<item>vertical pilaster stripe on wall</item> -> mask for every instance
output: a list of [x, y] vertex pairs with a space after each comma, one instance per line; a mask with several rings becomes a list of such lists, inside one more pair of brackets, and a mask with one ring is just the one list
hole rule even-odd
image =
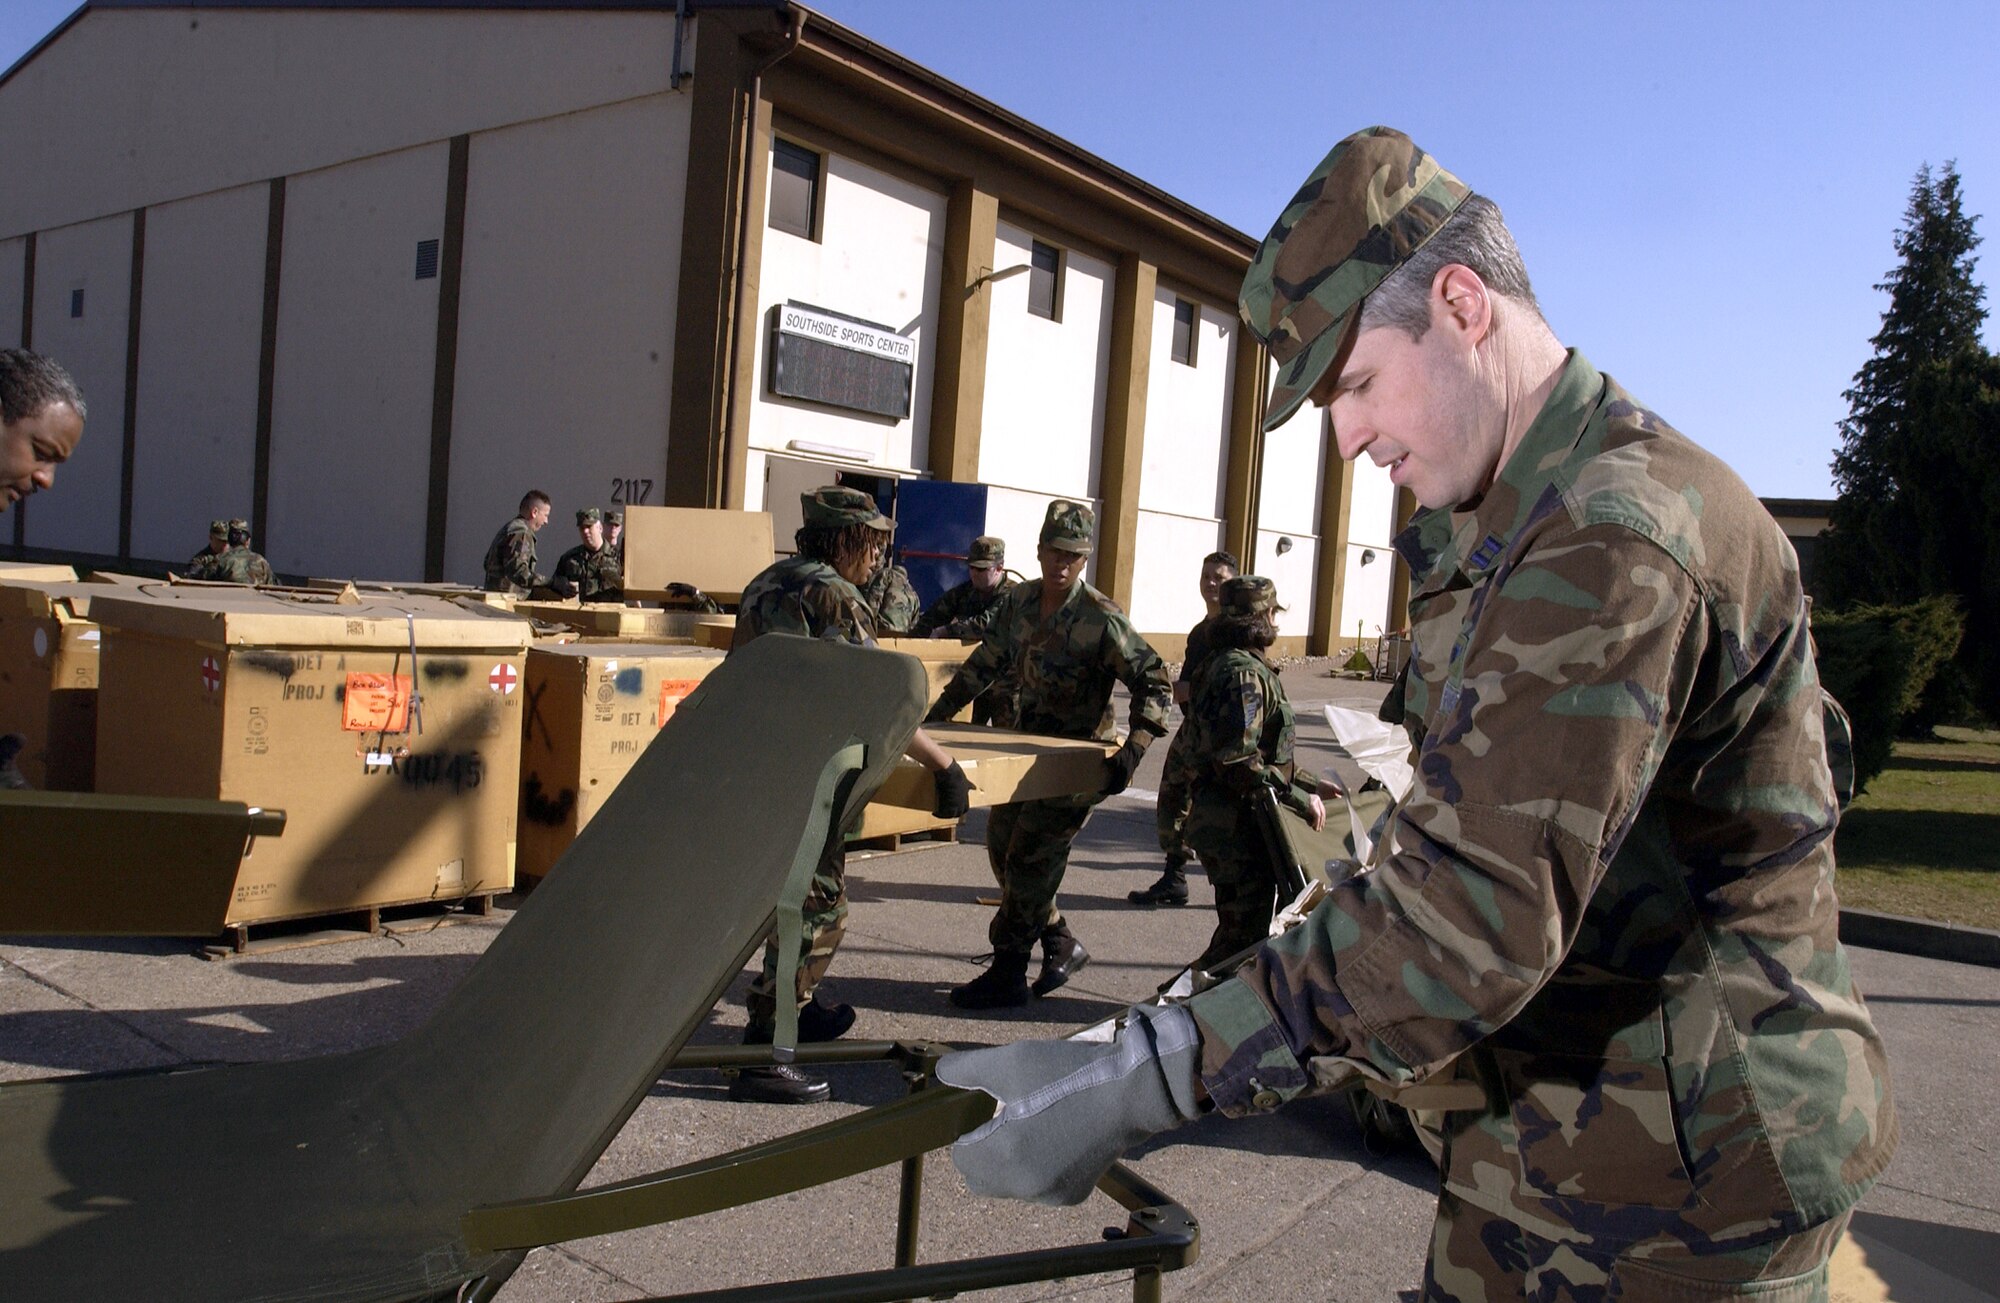
[[433, 384], [425, 558], [425, 577], [434, 583], [444, 578], [451, 445], [469, 155], [469, 135], [459, 135], [450, 139], [444, 225], [439, 263], [439, 287]]
[[[37, 242], [37, 234], [31, 231], [25, 236], [23, 269], [24, 283], [22, 299], [21, 346], [25, 351], [33, 348], [33, 321]], [[18, 549], [25, 546], [25, 515], [28, 504], [25, 499], [14, 504], [12, 526], [14, 547]]]
[[270, 550], [268, 507], [279, 300], [286, 190], [286, 178], [278, 177], [270, 182], [264, 278], [254, 454], [252, 530], [260, 548]]
[[120, 499], [117, 553], [123, 561], [132, 557], [131, 543], [138, 401], [139, 357], [146, 219], [146, 208], [134, 209], [133, 216], [126, 351]]

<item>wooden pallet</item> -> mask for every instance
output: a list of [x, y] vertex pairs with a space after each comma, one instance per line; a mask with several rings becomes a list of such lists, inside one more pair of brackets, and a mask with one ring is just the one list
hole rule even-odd
[[316, 946], [361, 940], [376, 936], [422, 932], [493, 914], [495, 892], [486, 892], [449, 900], [373, 907], [305, 918], [227, 925], [217, 939], [202, 946], [201, 957], [219, 961], [248, 955], [263, 955]]
[[915, 843], [954, 843], [957, 839], [957, 824], [953, 823], [938, 827], [922, 830], [849, 838], [846, 848], [851, 852], [895, 853], [909, 847]]

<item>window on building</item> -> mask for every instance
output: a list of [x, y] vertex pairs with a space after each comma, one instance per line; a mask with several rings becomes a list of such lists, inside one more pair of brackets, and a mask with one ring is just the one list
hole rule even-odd
[[818, 239], [817, 219], [821, 170], [820, 154], [786, 140], [774, 138], [768, 207], [769, 226], [809, 240]]
[[72, 290], [70, 302], [70, 318], [82, 318], [84, 314], [84, 289], [79, 287]]
[[1198, 306], [1189, 300], [1177, 297], [1174, 304], [1174, 324], [1171, 351], [1172, 360], [1190, 366], [1196, 366], [1200, 316]]
[[436, 239], [424, 239], [417, 242], [415, 264], [415, 279], [420, 280], [438, 278], [440, 241]]
[[1032, 243], [1028, 297], [1028, 309], [1037, 315], [1053, 320], [1060, 321], [1063, 260], [1062, 251], [1052, 246], [1037, 241]]

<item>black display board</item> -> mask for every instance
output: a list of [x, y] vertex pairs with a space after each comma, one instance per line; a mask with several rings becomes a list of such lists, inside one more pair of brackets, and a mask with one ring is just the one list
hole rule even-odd
[[[903, 339], [892, 328], [805, 305], [787, 304], [773, 309], [766, 387], [771, 394], [899, 419], [911, 414], [914, 361], [903, 361], [841, 341], [875, 342]], [[797, 329], [801, 323], [824, 332], [817, 337]]]

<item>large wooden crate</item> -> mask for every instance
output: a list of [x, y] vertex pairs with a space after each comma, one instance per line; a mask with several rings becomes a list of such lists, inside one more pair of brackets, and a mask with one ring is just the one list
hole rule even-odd
[[88, 618], [93, 596], [116, 590], [100, 585], [22, 580], [0, 575], [0, 733], [19, 733], [25, 742], [15, 765], [35, 789], [88, 793], [94, 786], [96, 713], [101, 641], [99, 627]]
[[99, 697], [98, 790], [109, 793], [225, 799], [287, 812], [287, 831], [245, 860], [218, 928], [488, 894], [512, 887], [528, 623], [504, 616], [478, 614], [437, 598], [381, 594], [323, 598], [178, 587], [96, 599], [91, 610], [105, 632]]
[[518, 872], [525, 881], [546, 875], [612, 793], [684, 697], [724, 659], [720, 651], [689, 646], [634, 643], [583, 642], [537, 645], [526, 658], [527, 709], [522, 746]]

